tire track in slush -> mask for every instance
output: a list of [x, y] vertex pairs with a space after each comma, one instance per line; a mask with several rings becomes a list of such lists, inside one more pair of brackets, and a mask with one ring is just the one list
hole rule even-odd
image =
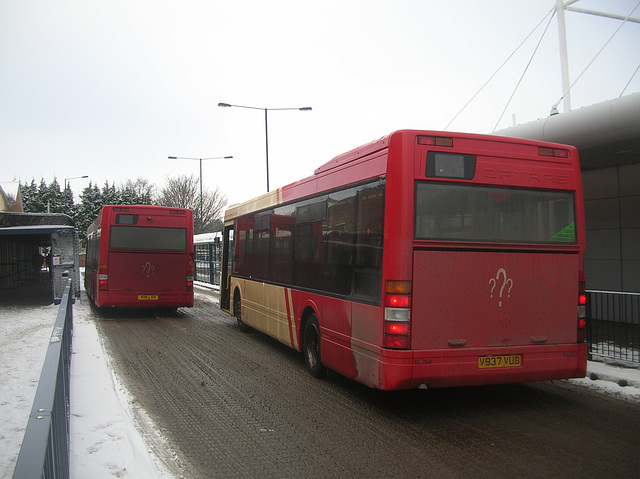
[[[637, 452], [640, 405], [621, 404], [563, 382], [525, 385], [386, 393], [369, 389], [333, 374], [328, 381], [315, 380], [306, 373], [301, 355], [259, 333], [245, 334], [238, 330], [233, 319], [197, 295], [194, 307], [171, 314], [148, 315], [129, 311], [95, 318], [118, 373], [130, 392], [159, 427], [180, 458], [187, 478], [396, 477], [477, 477], [496, 476], [523, 477], [575, 477], [604, 474], [620, 477], [637, 477], [638, 465]], [[603, 427], [597, 419], [607, 416], [608, 425]], [[604, 429], [606, 437], [598, 437]]]
[[[270, 400], [260, 400], [252, 385], [247, 389], [233, 377], [238, 373], [229, 365], [229, 350], [226, 343], [202, 331], [202, 325], [189, 320], [190, 328], [185, 328], [183, 319], [162, 318], [149, 321], [132, 321], [124, 319], [113, 322], [103, 322], [101, 326], [109, 337], [108, 344], [114, 355], [121, 357], [122, 368], [127, 370], [127, 385], [153, 417], [155, 411], [163, 416], [157, 423], [166, 423], [162, 430], [174, 431], [171, 435], [187, 462], [196, 464], [205, 473], [200, 477], [252, 477], [265, 474], [283, 477], [299, 476], [307, 471], [306, 461], [296, 468], [289, 444], [270, 440], [274, 432], [285, 429], [275, 417], [269, 405], [277, 400], [272, 390]], [[322, 464], [322, 475], [328, 477], [344, 476], [342, 468], [329, 464]], [[254, 377], [258, 379], [262, 364], [254, 362], [240, 368], [254, 370]], [[232, 335], [237, 333], [232, 323], [228, 323], [224, 326]], [[244, 342], [251, 341], [250, 337], [238, 336]], [[176, 342], [178, 332], [184, 337]], [[164, 324], [159, 329], [153, 322]], [[143, 346], [140, 336], [145, 337]]]

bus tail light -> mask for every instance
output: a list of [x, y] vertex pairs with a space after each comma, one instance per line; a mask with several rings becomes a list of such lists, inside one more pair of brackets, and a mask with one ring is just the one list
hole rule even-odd
[[189, 292], [193, 292], [194, 278], [194, 272], [193, 253], [189, 253], [189, 259], [187, 268], [186, 285], [186, 291]]
[[577, 318], [577, 341], [581, 343], [586, 341], [586, 305], [587, 301], [586, 290], [586, 284], [584, 280], [579, 281], [579, 286]]
[[383, 343], [383, 347], [394, 349], [410, 349], [410, 320], [411, 312], [410, 308], [411, 292], [411, 281], [387, 281], [385, 288], [385, 309]]
[[105, 265], [100, 265], [99, 267], [98, 282], [98, 289], [101, 290], [107, 290], [108, 288], [108, 281], [107, 266]]

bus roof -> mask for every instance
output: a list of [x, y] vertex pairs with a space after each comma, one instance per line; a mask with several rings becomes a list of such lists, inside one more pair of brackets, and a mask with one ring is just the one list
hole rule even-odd
[[124, 208], [139, 209], [137, 208], [144, 209], [169, 210], [187, 210], [187, 208], [168, 206], [155, 205], [139, 204], [132, 205], [128, 204], [118, 204], [116, 205], [104, 205], [102, 209]]
[[[404, 129], [398, 130], [373, 141], [336, 156], [316, 169], [312, 175], [261, 195], [241, 203], [230, 205], [225, 214], [225, 221], [231, 220], [244, 214], [276, 206], [302, 196], [317, 194], [328, 189], [326, 184], [320, 182], [319, 179], [337, 169], [341, 169], [351, 164], [355, 165], [358, 161], [382, 151], [388, 149], [394, 137], [422, 135], [438, 137], [461, 138], [473, 140], [491, 141], [514, 144], [529, 145], [537, 145], [544, 144], [550, 147], [576, 150], [571, 146], [546, 142], [485, 134]], [[373, 170], [370, 177], [375, 177]], [[345, 177], [345, 184], [350, 183]], [[376, 174], [384, 174], [383, 170]]]
[[319, 175], [335, 168], [343, 166], [348, 163], [357, 159], [364, 157], [382, 150], [388, 148], [389, 138], [391, 134], [381, 137], [381, 138], [365, 144], [335, 157], [315, 170], [313, 175]]

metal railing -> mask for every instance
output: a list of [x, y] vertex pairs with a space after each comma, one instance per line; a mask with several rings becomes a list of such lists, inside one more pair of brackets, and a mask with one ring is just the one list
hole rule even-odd
[[13, 475], [13, 479], [56, 478], [69, 478], [69, 410], [70, 370], [73, 317], [71, 285], [68, 281], [63, 292], [62, 298], [53, 330], [47, 350], [32, 409], [27, 425], [24, 438]]
[[220, 264], [221, 258], [220, 241], [216, 242], [198, 243], [194, 244], [195, 270], [194, 279], [198, 281], [210, 283], [214, 285], [220, 285]]
[[640, 293], [631, 293], [600, 291], [587, 291], [587, 307], [589, 351], [590, 355], [606, 357], [618, 360], [640, 363]]

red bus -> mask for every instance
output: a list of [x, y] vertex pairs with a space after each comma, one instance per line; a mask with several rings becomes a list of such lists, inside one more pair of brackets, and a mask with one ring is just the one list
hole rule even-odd
[[143, 308], [147, 307], [174, 308], [193, 305], [194, 298], [193, 287], [193, 224], [192, 211], [188, 209], [144, 205], [126, 206], [109, 205], [104, 207], [87, 231], [87, 252], [85, 272], [85, 290], [97, 307], [128, 307]]
[[314, 175], [229, 209], [224, 218], [221, 308], [235, 316], [240, 327], [257, 329], [302, 352], [308, 371], [317, 378], [328, 368], [368, 386], [388, 390], [524, 382], [584, 376], [586, 372], [585, 303], [583, 260], [585, 245], [583, 199], [577, 150], [571, 146], [500, 137], [458, 133], [402, 130], [343, 154], [316, 169]]

